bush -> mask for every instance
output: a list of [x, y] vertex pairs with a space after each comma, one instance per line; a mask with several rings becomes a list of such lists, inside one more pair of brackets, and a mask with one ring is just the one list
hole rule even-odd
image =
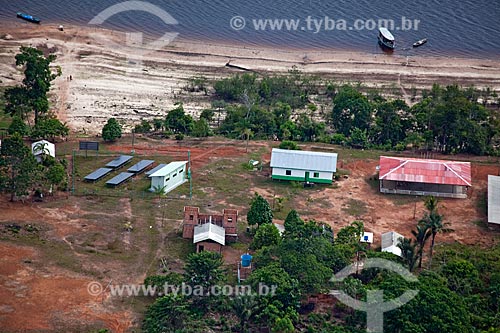
[[280, 149], [295, 150], [300, 150], [299, 146], [294, 142], [292, 141], [286, 140], [282, 142], [281, 142], [279, 146]]
[[111, 141], [116, 141], [116, 139], [121, 138], [122, 134], [122, 128], [115, 118], [110, 118], [106, 124], [104, 126], [102, 130], [102, 136], [103, 140], [113, 142]]
[[180, 141], [184, 139], [184, 134], [180, 133], [175, 135], [175, 139], [178, 141]]

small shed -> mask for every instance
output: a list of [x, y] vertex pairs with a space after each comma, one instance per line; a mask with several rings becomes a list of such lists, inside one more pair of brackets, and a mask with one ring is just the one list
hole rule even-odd
[[488, 222], [494, 224], [500, 225], [500, 176], [488, 175]]
[[42, 158], [43, 155], [47, 155], [51, 156], [55, 158], [55, 145], [52, 143], [46, 140], [39, 140], [41, 141], [33, 142], [31, 148], [32, 148], [32, 152], [38, 162], [41, 162]]
[[271, 157], [272, 179], [306, 182], [332, 184], [333, 175], [336, 171], [337, 159], [337, 154], [335, 153], [304, 151], [273, 148]]
[[163, 192], [167, 193], [171, 191], [177, 187], [188, 181], [187, 172], [187, 161], [175, 161], [177, 162], [172, 162], [148, 176], [151, 178], [151, 186], [150, 191], [154, 192], [158, 189], [163, 188]]
[[442, 160], [391, 157], [381, 156], [379, 168], [380, 192], [383, 193], [415, 195], [458, 198], [467, 198], [467, 190], [471, 185], [471, 162], [462, 162]]
[[382, 234], [381, 249], [382, 252], [389, 252], [401, 257], [402, 253], [400, 247], [399, 249], [398, 245], [404, 238], [404, 236], [394, 231], [391, 231], [386, 233]]

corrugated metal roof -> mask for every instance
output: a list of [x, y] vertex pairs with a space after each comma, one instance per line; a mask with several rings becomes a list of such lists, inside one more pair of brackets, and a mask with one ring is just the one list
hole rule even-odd
[[330, 172], [336, 172], [337, 157], [337, 153], [315, 152], [310, 151], [288, 150], [274, 148], [273, 147], [272, 152], [270, 167], [275, 168], [295, 169], [302, 170], [321, 171]]
[[470, 162], [462, 162], [439, 160], [426, 159], [404, 158], [380, 156], [380, 175], [379, 179], [384, 180], [425, 183], [471, 186], [471, 166]]
[[211, 240], [216, 242], [222, 245], [225, 245], [225, 229], [214, 224], [210, 223], [206, 223], [204, 224], [195, 226], [194, 231], [193, 243], [195, 244], [199, 242], [207, 240]]
[[491, 175], [488, 175], [488, 222], [491, 223], [500, 224], [500, 177]]
[[171, 173], [180, 167], [184, 166], [189, 162], [185, 161], [176, 161], [170, 163], [164, 167], [158, 170], [149, 176], [150, 177], [163, 177]]

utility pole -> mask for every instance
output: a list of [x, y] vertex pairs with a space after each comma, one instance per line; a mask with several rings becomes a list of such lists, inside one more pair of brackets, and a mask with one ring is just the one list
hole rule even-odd
[[71, 192], [73, 196], [75, 193], [75, 159], [76, 153], [74, 149], [72, 151], [72, 188]]
[[188, 170], [189, 188], [189, 198], [191, 201], [192, 197], [192, 183], [191, 166], [191, 155], [189, 149], [188, 151]]

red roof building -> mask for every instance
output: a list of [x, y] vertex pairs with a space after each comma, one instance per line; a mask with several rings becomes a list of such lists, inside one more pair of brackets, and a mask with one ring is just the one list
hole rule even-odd
[[379, 168], [380, 191], [383, 193], [391, 193], [417, 195], [431, 195], [439, 197], [467, 198], [467, 188], [471, 186], [471, 166], [470, 162], [462, 162], [439, 160], [409, 158], [391, 157], [381, 156]]

